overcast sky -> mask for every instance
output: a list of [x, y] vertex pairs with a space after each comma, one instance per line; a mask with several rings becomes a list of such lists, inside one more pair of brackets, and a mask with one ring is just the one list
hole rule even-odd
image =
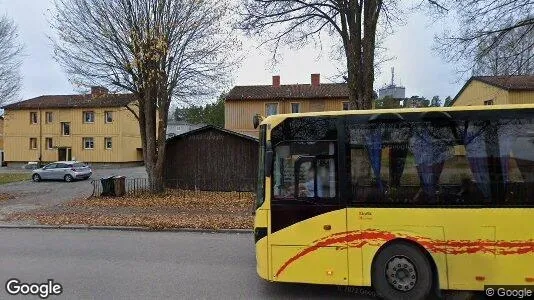
[[[395, 66], [395, 82], [406, 87], [407, 96], [417, 95], [429, 98], [438, 94], [442, 99], [448, 96], [453, 96], [460, 90], [462, 83], [452, 65], [446, 63], [435, 53], [431, 50], [434, 34], [442, 29], [435, 25], [421, 13], [413, 13], [406, 17], [406, 25], [397, 29], [395, 34], [387, 39], [385, 45], [388, 50], [387, 55], [395, 59], [384, 63], [375, 81], [375, 89], [390, 82], [391, 75], [390, 68]], [[26, 48], [22, 67], [23, 83], [20, 98], [25, 99], [46, 94], [63, 94], [74, 93], [74, 89], [60, 67], [52, 57], [52, 48], [48, 37], [52, 33], [47, 20], [53, 5], [51, 0], [0, 0], [0, 12], [6, 14], [13, 19], [19, 28], [20, 38]], [[280, 75], [282, 84], [309, 83], [311, 73], [320, 73], [322, 82], [327, 82], [338, 73], [339, 63], [332, 61], [327, 52], [321, 55], [311, 46], [297, 51], [283, 50], [282, 61], [273, 68], [270, 63], [268, 51], [264, 48], [258, 50], [255, 42], [247, 42], [244, 47], [245, 58], [239, 70], [234, 76], [234, 85], [271, 84], [271, 75]]]

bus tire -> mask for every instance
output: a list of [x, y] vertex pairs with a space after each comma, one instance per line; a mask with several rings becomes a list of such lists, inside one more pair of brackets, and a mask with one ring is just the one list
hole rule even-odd
[[433, 280], [434, 276], [429, 258], [416, 246], [404, 241], [398, 241], [386, 246], [377, 253], [372, 265], [371, 276], [372, 284], [379, 296], [384, 299], [389, 300], [398, 300], [402, 299], [411, 300], [424, 300], [430, 298], [433, 290], [434, 285]]

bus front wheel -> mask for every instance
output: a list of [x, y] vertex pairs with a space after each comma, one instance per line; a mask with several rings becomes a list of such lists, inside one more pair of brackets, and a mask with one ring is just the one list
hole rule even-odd
[[384, 299], [391, 300], [405, 299], [422, 300], [430, 298], [433, 286], [433, 271], [428, 256], [424, 253], [416, 246], [404, 241], [398, 241], [386, 246], [378, 252], [373, 264], [371, 274], [372, 284], [379, 296]]

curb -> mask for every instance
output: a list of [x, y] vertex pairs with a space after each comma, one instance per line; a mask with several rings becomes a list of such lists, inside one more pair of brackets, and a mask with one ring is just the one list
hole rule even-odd
[[17, 225], [1, 224], [0, 229], [52, 229], [75, 230], [97, 230], [120, 231], [129, 231], [152, 232], [179, 232], [202, 233], [221, 233], [246, 234], [254, 232], [252, 229], [207, 229], [185, 228], [175, 228], [153, 229], [148, 227], [122, 226], [100, 226], [78, 225]]

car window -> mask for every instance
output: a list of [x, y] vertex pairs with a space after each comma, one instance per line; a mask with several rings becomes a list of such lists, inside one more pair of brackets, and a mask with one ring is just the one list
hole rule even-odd
[[68, 165], [64, 163], [58, 163], [56, 166], [56, 168], [68, 168]]
[[44, 167], [44, 169], [52, 169], [56, 168], [56, 164], [54, 163], [50, 164], [49, 164]]
[[80, 167], [85, 167], [85, 164], [83, 163], [75, 163], [71, 166], [79, 168]]

